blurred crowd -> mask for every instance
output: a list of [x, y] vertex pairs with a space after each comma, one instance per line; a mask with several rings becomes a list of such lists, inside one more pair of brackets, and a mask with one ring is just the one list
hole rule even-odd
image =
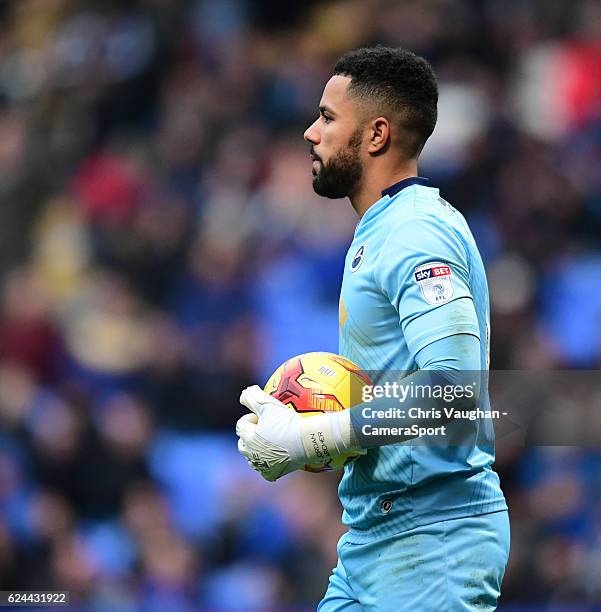
[[[294, 474], [273, 485], [262, 481], [237, 454], [233, 426], [242, 411], [237, 398], [244, 385], [261, 383], [288, 357], [311, 350], [337, 351], [337, 306], [343, 260], [357, 219], [347, 202], [319, 199], [312, 191], [304, 128], [315, 118], [321, 91], [336, 58], [348, 48], [378, 43], [408, 47], [432, 61], [440, 80], [439, 126], [424, 152], [420, 171], [468, 218], [486, 263], [492, 299], [492, 362], [495, 369], [598, 369], [601, 361], [601, 4], [596, 0], [343, 0], [335, 2], [254, 0], [4, 0], [0, 12], [0, 589], [68, 589], [81, 608], [96, 611], [308, 610], [319, 600], [336, 559], [335, 543], [343, 531], [335, 487], [339, 475]], [[574, 448], [500, 448], [497, 465], [512, 514], [512, 553], [503, 593], [505, 610], [577, 610], [601, 604], [601, 452]]]

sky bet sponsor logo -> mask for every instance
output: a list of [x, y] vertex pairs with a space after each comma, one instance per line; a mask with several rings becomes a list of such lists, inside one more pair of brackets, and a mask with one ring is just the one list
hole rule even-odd
[[452, 272], [450, 266], [443, 262], [435, 261], [422, 264], [414, 269], [414, 280], [419, 285], [423, 297], [427, 303], [434, 305], [439, 305], [448, 301], [454, 296], [454, 290], [452, 280]]
[[433, 278], [451, 275], [451, 267], [444, 265], [434, 267], [422, 269], [415, 272], [415, 280], [418, 282]]

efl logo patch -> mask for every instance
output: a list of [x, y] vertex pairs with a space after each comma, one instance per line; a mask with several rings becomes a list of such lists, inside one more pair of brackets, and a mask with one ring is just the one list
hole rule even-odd
[[447, 264], [440, 262], [430, 262], [416, 267], [414, 274], [414, 279], [419, 285], [423, 296], [427, 303], [434, 305], [445, 303], [453, 297], [454, 291], [452, 280], [452, 270]]

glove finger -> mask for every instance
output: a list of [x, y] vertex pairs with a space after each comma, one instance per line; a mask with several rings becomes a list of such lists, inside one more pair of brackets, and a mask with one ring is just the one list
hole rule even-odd
[[244, 442], [241, 438], [239, 438], [237, 444], [238, 450], [244, 457], [248, 459], [248, 453], [247, 448]]
[[258, 417], [254, 414], [250, 413], [251, 414], [246, 414], [239, 418], [236, 424], [236, 434], [240, 438], [247, 439], [253, 435], [257, 425], [258, 421]]
[[243, 390], [240, 397], [240, 403], [245, 406], [254, 413], [260, 416], [271, 406], [275, 403], [281, 403], [273, 397], [264, 391], [257, 385], [253, 385]]
[[251, 460], [251, 455], [250, 451], [242, 439], [238, 439], [238, 450], [241, 455], [245, 458], [250, 466], [254, 469], [256, 469], [252, 463]]

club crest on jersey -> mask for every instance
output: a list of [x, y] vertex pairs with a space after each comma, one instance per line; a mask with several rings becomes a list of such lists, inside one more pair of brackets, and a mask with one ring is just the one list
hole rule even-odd
[[449, 265], [442, 262], [429, 262], [415, 268], [414, 275], [414, 279], [420, 287], [423, 296], [427, 303], [434, 305], [441, 304], [447, 302], [453, 297], [454, 291], [452, 280], [452, 271]]
[[360, 266], [363, 261], [366, 248], [365, 244], [358, 249], [351, 262], [350, 269], [352, 273], [356, 272]]

